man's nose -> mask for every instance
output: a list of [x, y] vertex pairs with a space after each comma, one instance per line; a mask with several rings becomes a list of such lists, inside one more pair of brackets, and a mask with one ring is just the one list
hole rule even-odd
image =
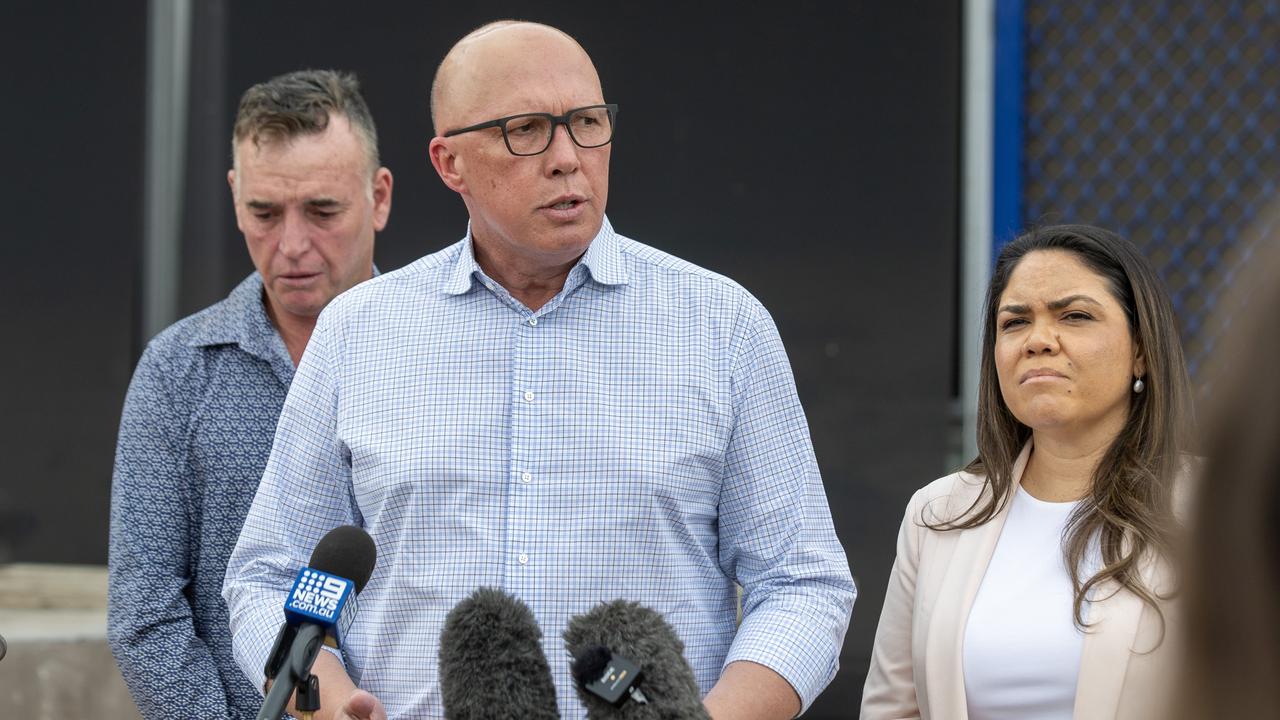
[[279, 252], [289, 259], [297, 259], [304, 255], [310, 248], [310, 230], [304, 218], [299, 217], [293, 213], [285, 212], [279, 245]]
[[549, 147], [545, 150], [548, 171], [551, 175], [566, 174], [576, 171], [579, 166], [579, 158], [578, 153], [580, 149], [574, 142], [571, 136], [567, 125], [557, 125], [554, 129]]

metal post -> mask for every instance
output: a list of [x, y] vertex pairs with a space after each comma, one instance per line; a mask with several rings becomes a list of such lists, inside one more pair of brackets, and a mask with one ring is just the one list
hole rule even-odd
[[993, 186], [995, 0], [966, 0], [964, 8], [963, 147], [962, 163], [960, 325], [959, 337], [961, 438], [958, 447], [960, 454], [955, 466], [965, 463], [976, 455], [977, 398], [980, 365], [983, 297], [991, 269]]
[[148, 34], [147, 120], [144, 213], [142, 316], [144, 338], [148, 339], [178, 319], [178, 294], [180, 271], [180, 234], [185, 166], [185, 141], [187, 117], [187, 93], [191, 22], [190, 0], [150, 0]]

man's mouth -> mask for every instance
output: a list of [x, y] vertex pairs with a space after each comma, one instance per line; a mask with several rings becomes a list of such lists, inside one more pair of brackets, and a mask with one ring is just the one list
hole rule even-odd
[[295, 272], [293, 273], [281, 274], [277, 276], [278, 280], [288, 285], [298, 285], [313, 282], [319, 275], [319, 273], [299, 273]]
[[574, 195], [570, 195], [557, 198], [542, 207], [546, 209], [561, 211], [571, 210], [586, 202], [585, 197]]

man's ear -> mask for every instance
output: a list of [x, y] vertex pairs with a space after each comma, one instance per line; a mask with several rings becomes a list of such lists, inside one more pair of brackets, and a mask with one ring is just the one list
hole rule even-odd
[[236, 172], [233, 168], [227, 172], [227, 179], [231, 192], [233, 203], [233, 209], [235, 214], [237, 226], [242, 232], [244, 231], [239, 204], [237, 200]]
[[458, 193], [466, 193], [466, 183], [462, 176], [462, 161], [450, 146], [450, 142], [445, 138], [437, 136], [430, 143], [428, 150], [431, 163], [446, 186]]
[[386, 226], [391, 208], [393, 181], [392, 173], [386, 167], [381, 167], [376, 171], [372, 181], [373, 199], [373, 226], [376, 231], [381, 231]]

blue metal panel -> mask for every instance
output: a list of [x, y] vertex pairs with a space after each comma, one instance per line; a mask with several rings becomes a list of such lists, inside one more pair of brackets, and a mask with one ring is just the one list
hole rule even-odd
[[993, 162], [992, 233], [992, 263], [1005, 244], [1013, 238], [1021, 227], [1021, 177], [1023, 98], [1023, 38], [1024, 0], [997, 0], [994, 63]]

